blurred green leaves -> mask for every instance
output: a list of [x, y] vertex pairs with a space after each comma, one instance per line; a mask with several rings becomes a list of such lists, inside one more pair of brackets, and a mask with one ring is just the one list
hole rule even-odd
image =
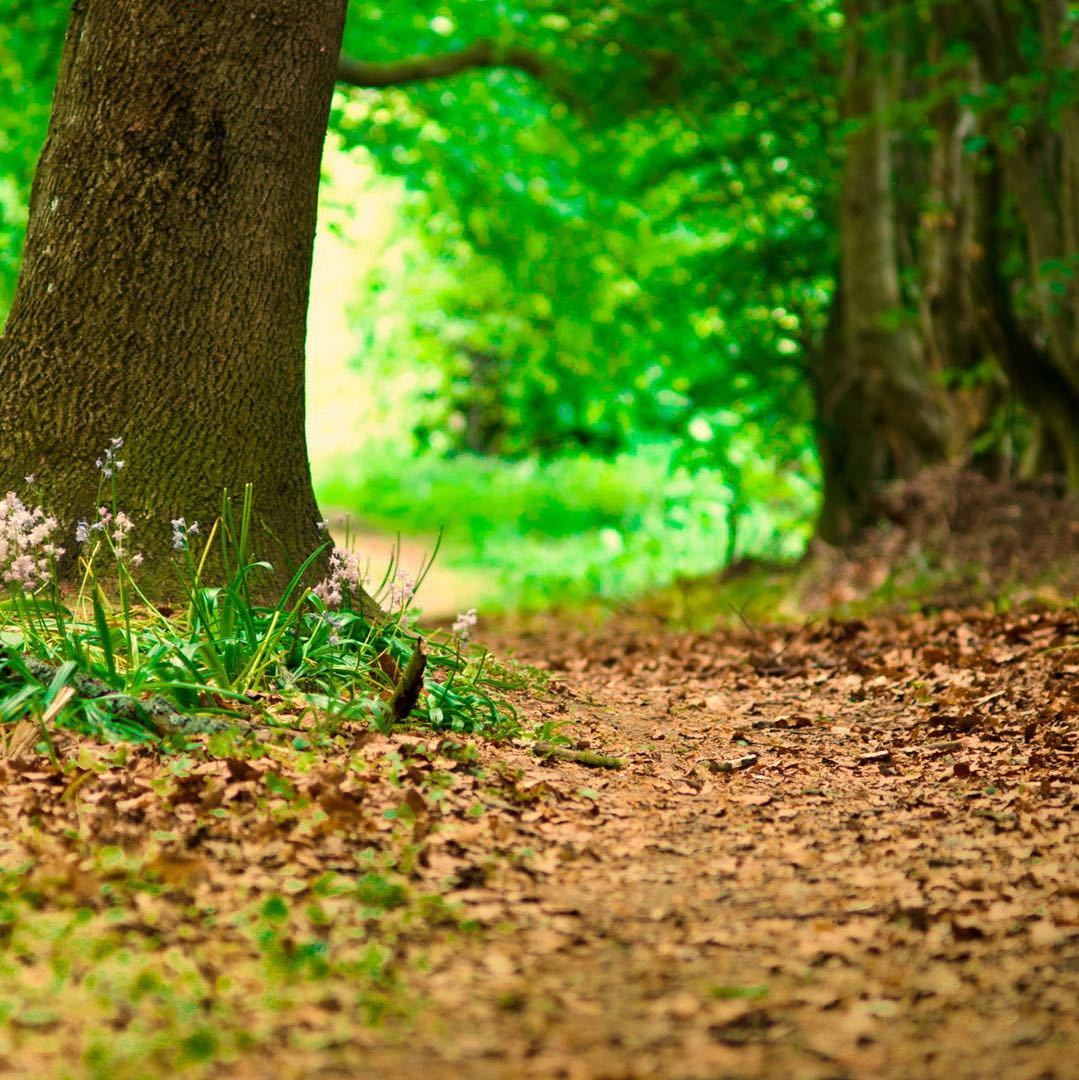
[[[766, 434], [762, 455], [801, 464], [812, 441], [810, 398], [803, 369], [804, 345], [821, 332], [830, 296], [834, 238], [827, 222], [836, 179], [826, 127], [833, 112], [838, 44], [835, 4], [771, 0], [754, 5], [708, 3], [557, 6], [542, 3], [425, 5], [404, 17], [353, 4], [346, 48], [380, 60], [464, 47], [480, 36], [510, 40], [544, 56], [573, 88], [573, 107], [557, 87], [510, 68], [467, 72], [450, 79], [375, 92], [349, 90], [338, 99], [334, 122], [346, 142], [404, 181], [410, 195], [389, 256], [356, 300], [357, 362], [375, 378], [414, 364], [428, 372], [426, 393], [412, 402], [411, 428], [420, 448], [509, 456], [618, 453], [655, 438], [683, 441], [701, 410], [728, 408]], [[707, 450], [710, 463], [732, 464], [720, 439]]]
[[45, 136], [53, 87], [69, 10], [69, 4], [53, 2], [38, 3], [33, 0], [0, 0], [0, 314], [5, 315], [13, 295], [26, 223], [30, 186], [34, 167]]

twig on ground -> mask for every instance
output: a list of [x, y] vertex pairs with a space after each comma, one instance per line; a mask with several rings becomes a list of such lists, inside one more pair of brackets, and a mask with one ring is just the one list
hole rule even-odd
[[947, 752], [956, 751], [964, 749], [964, 743], [959, 740], [942, 740], [925, 743], [923, 749], [940, 752]]
[[881, 751], [867, 752], [860, 755], [857, 761], [859, 765], [878, 763], [884, 763], [891, 760], [891, 751], [886, 750]]
[[732, 601], [727, 604], [737, 616], [754, 640], [758, 642], [762, 641], [762, 637], [755, 627], [750, 622], [741, 608], [737, 607]]
[[706, 759], [705, 763], [710, 771], [714, 773], [728, 773], [745, 769], [759, 762], [759, 756], [753, 752], [740, 757], [726, 760]]
[[588, 750], [575, 750], [545, 742], [535, 742], [531, 748], [533, 753], [537, 756], [549, 759], [571, 762], [595, 768], [620, 769], [624, 767], [624, 760]]

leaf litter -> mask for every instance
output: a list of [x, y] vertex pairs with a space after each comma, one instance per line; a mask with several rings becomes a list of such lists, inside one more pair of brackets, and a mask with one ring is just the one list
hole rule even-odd
[[[329, 751], [198, 738], [181, 754], [59, 743], [55, 762], [35, 749], [36, 731], [12, 730], [1, 766], [0, 1071], [7, 1075], [152, 1075], [166, 1070], [227, 1077], [288, 1076], [646, 1077], [1070, 1076], [1079, 1070], [1079, 873], [1076, 766], [1079, 701], [1079, 617], [1064, 609], [998, 615], [975, 609], [746, 632], [670, 633], [629, 617], [591, 634], [558, 625], [534, 634], [504, 632], [497, 646], [550, 672], [549, 692], [523, 694], [517, 704], [530, 722], [563, 733], [568, 754], [535, 756], [526, 740], [496, 744], [410, 732], [387, 736], [345, 732]], [[619, 760], [621, 769], [591, 768], [589, 757]]]

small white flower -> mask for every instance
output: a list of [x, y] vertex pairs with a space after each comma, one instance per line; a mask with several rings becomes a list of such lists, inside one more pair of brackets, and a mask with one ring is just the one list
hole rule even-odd
[[171, 520], [172, 534], [172, 545], [174, 550], [183, 550], [187, 548], [189, 534], [198, 532], [198, 524], [196, 520], [189, 528], [184, 517]]
[[116, 453], [123, 445], [123, 438], [111, 438], [109, 447], [105, 449], [103, 455], [95, 460], [95, 465], [105, 478], [110, 478], [125, 466], [125, 461], [116, 459]]

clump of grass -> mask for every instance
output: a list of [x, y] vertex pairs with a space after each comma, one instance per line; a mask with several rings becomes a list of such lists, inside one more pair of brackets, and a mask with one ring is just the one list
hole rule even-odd
[[[252, 582], [269, 567], [251, 551], [253, 490], [246, 488], [238, 509], [223, 495], [221, 515], [208, 529], [179, 517], [171, 523], [175, 568], [185, 601], [170, 609], [158, 609], [138, 584], [142, 565], [135, 524], [118, 505], [117, 488], [122, 440], [115, 439], [99, 461], [99, 505], [93, 521], [80, 520], [75, 533], [81, 573], [74, 594], [62, 592], [56, 566], [64, 550], [56, 543], [57, 519], [10, 492], [0, 504], [0, 724], [31, 720], [48, 744], [50, 727], [64, 727], [105, 739], [157, 740], [176, 732], [218, 730], [229, 725], [310, 726], [312, 714], [325, 730], [356, 721], [386, 731], [402, 720], [455, 731], [502, 730], [513, 725], [512, 709], [497, 699], [486, 653], [467, 643], [475, 612], [462, 615], [454, 632], [424, 638], [416, 628], [415, 592], [418, 586], [393, 560], [375, 587], [355, 554], [326, 540], [304, 561], [274, 604], [254, 602]], [[394, 692], [420, 649], [427, 660], [422, 688], [409, 717], [393, 716]], [[328, 573], [313, 589], [304, 584], [312, 568], [328, 553]]]

